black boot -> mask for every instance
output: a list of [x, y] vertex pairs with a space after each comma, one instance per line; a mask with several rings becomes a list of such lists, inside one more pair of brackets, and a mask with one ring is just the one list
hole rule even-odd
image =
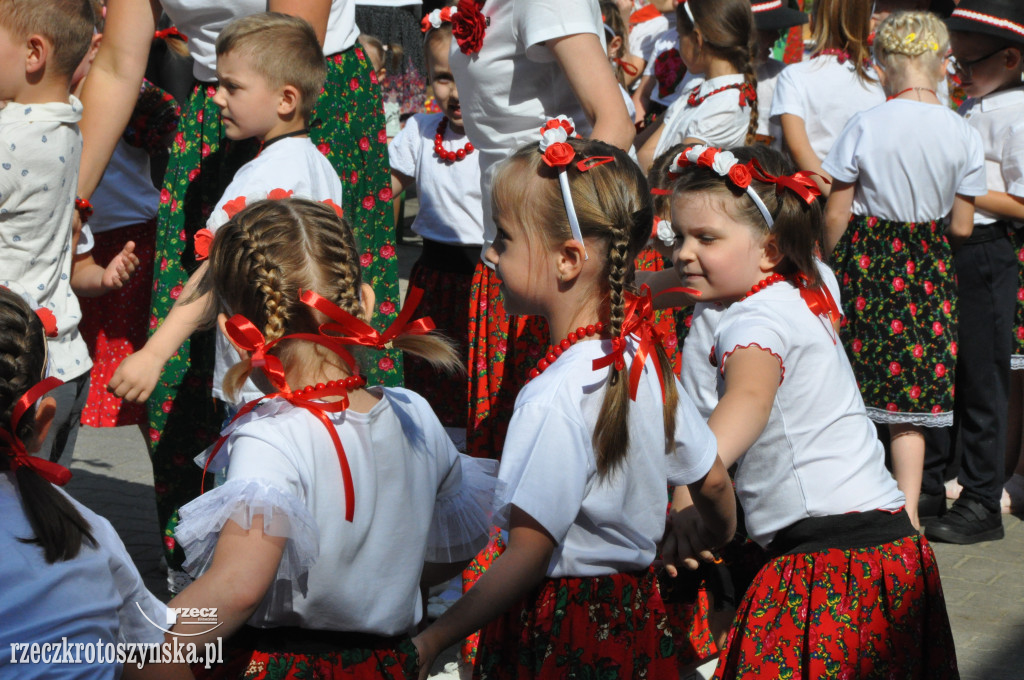
[[1004, 535], [1001, 512], [997, 511], [990, 511], [980, 502], [972, 498], [961, 496], [943, 516], [927, 525], [926, 536], [929, 540], [960, 544], [971, 544], [979, 542], [1002, 539]]

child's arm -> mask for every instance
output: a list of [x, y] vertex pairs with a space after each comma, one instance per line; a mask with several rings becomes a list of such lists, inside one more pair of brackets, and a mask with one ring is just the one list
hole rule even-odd
[[629, 149], [634, 140], [635, 128], [630, 118], [611, 69], [595, 69], [594, 64], [607, 63], [607, 56], [597, 36], [593, 34], [585, 33], [560, 37], [546, 42], [565, 74], [574, 93], [593, 125], [591, 138], [600, 140], [625, 150]]
[[642, 121], [646, 116], [647, 107], [650, 103], [653, 90], [658, 80], [652, 75], [642, 75], [640, 82], [635, 91], [632, 98], [637, 112], [637, 118], [636, 123]]
[[1005, 192], [990, 191], [985, 195], [976, 197], [974, 205], [975, 209], [992, 213], [1006, 219], [1014, 221], [1024, 221], [1024, 199]]
[[71, 286], [74, 293], [80, 297], [96, 297], [121, 288], [128, 281], [139, 265], [138, 257], [134, 253], [135, 243], [129, 240], [125, 245], [121, 252], [116, 255], [106, 267], [100, 266], [93, 258], [91, 251], [81, 255], [76, 255], [72, 263]]
[[482, 576], [479, 581], [433, 624], [412, 639], [420, 658], [420, 679], [425, 680], [428, 676], [432, 663], [440, 652], [488, 623], [521, 599], [544, 578], [556, 544], [550, 534], [528, 514], [513, 506], [511, 510], [509, 544], [505, 551]]
[[731, 467], [757, 440], [767, 424], [782, 374], [780, 360], [771, 352], [753, 346], [737, 349], [729, 354], [727, 369], [725, 373], [725, 392], [708, 420], [708, 424], [717, 439], [719, 456], [726, 467]]
[[393, 197], [397, 198], [402, 193], [415, 182], [414, 178], [408, 176], [393, 169], [391, 171], [391, 185]]
[[305, 19], [313, 28], [317, 36], [319, 43], [323, 46], [325, 40], [327, 27], [331, 8], [331, 0], [268, 0], [267, 11], [278, 12]]
[[107, 386], [107, 390], [131, 402], [143, 402], [148, 398], [157, 383], [164, 364], [172, 357], [184, 341], [200, 327], [207, 314], [212, 295], [208, 293], [192, 300], [195, 290], [208, 265], [205, 261], [189, 279], [167, 317], [155, 333], [140, 350], [125, 358], [116, 370]]
[[[220, 637], [227, 638], [239, 629], [251, 617], [272, 584], [280, 564], [287, 538], [266, 535], [263, 531], [264, 519], [261, 514], [253, 516], [250, 529], [246, 530], [232, 520], [227, 521], [220, 533], [210, 568], [167, 604], [172, 608], [217, 608], [218, 626], [202, 634], [179, 639], [181, 643], [191, 642], [198, 644], [214, 642]], [[187, 630], [189, 626], [179, 627], [175, 630]], [[178, 623], [189, 620], [183, 617]]]
[[813, 178], [823, 195], [827, 197], [833, 188], [822, 179], [832, 179], [822, 168], [822, 161], [818, 158], [811, 145], [803, 119], [793, 114], [781, 114], [781, 125], [786, 147], [794, 161], [800, 170], [817, 173]]
[[851, 217], [855, 190], [854, 184], [834, 180], [831, 193], [828, 198], [825, 210], [825, 231], [823, 248], [825, 257], [828, 258], [847, 229]]
[[678, 566], [682, 565], [689, 569], [695, 569], [699, 566], [695, 555], [708, 562], [715, 559], [710, 550], [728, 542], [736, 532], [736, 501], [730, 477], [720, 458], [716, 458], [713, 467], [704, 478], [695, 483], [675, 488], [669, 517], [670, 527], [666, 534], [662, 552], [669, 575], [674, 578], [678, 575]]
[[974, 212], [977, 200], [973, 197], [956, 194], [949, 226], [947, 230], [948, 239], [953, 247], [958, 247], [972, 235], [974, 227]]

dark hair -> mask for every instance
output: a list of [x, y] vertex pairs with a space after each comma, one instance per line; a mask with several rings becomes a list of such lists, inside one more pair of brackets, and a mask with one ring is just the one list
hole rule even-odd
[[[0, 286], [0, 428], [8, 429], [15, 406], [21, 396], [42, 379], [46, 360], [44, 331], [41, 323], [36, 315], [20, 297], [8, 289]], [[32, 469], [21, 465], [14, 473], [24, 511], [35, 538], [20, 539], [25, 542], [39, 544], [43, 549], [47, 563], [72, 559], [79, 553], [84, 538], [95, 545], [89, 524], [65, 496]], [[26, 411], [13, 435], [23, 442], [33, 437], [35, 408], [35, 404]], [[0, 450], [0, 470], [10, 470], [10, 457]]]
[[[615, 159], [582, 172], [571, 162], [566, 169], [576, 212], [583, 237], [603, 242], [601, 253], [605, 263], [604, 284], [598, 293], [606, 300], [607, 316], [604, 320], [612, 338], [620, 334], [625, 312], [625, 293], [634, 287], [634, 260], [649, 239], [653, 217], [648, 186], [638, 166], [620, 149], [596, 140], [569, 139], [578, 159], [609, 155]], [[553, 245], [572, 238], [556, 170], [543, 163], [538, 144], [534, 143], [521, 148], [499, 169], [494, 181], [493, 197], [496, 213], [525, 214], [522, 223]], [[616, 469], [627, 455], [629, 446], [629, 403], [628, 368], [618, 369], [612, 366], [609, 383], [593, 435], [598, 474], [603, 477]], [[665, 379], [663, 413], [666, 454], [674, 450], [676, 394], [674, 379]], [[673, 376], [672, 369], [660, 344], [655, 355], [664, 376]]]
[[96, 24], [93, 8], [89, 0], [0, 0], [0, 25], [7, 29], [15, 38], [26, 38], [33, 34], [40, 34], [53, 44], [52, 66], [55, 72], [70, 79], [89, 49]]
[[[773, 218], [774, 224], [770, 231], [761, 212], [750, 197], [730, 180], [703, 166], [695, 164], [684, 167], [673, 188], [674, 197], [684, 193], [713, 192], [724, 197], [728, 194], [736, 199], [723, 203], [734, 219], [750, 225], [762, 233], [774, 235], [783, 259], [776, 268], [779, 273], [788, 275], [803, 273], [813, 285], [820, 282], [814, 256], [822, 235], [822, 213], [820, 203], [816, 200], [809, 204], [791, 190], [777, 191], [777, 185], [753, 179], [751, 185], [765, 204]], [[780, 153], [764, 145], [730, 148], [740, 163], [745, 163], [754, 160], [771, 176], [793, 175], [797, 170], [789, 160]]]
[[[688, 34], [696, 30], [700, 34], [704, 45], [716, 55], [728, 61], [738, 72], [743, 74], [745, 82], [756, 90], [757, 84], [755, 56], [759, 47], [752, 10], [749, 0], [687, 0], [676, 7], [677, 25], [680, 34]], [[755, 97], [749, 104], [750, 114], [746, 144], [752, 144], [755, 139], [759, 114], [758, 103]], [[690, 20], [686, 7], [693, 13], [694, 21]]]

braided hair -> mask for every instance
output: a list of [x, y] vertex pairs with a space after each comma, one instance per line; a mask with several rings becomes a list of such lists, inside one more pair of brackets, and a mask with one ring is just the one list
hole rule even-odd
[[[213, 291], [219, 307], [230, 314], [241, 314], [260, 329], [268, 343], [284, 336], [297, 333], [314, 333], [326, 319], [299, 299], [302, 291], [312, 290], [354, 316], [361, 317], [360, 289], [362, 285], [360, 260], [351, 228], [330, 206], [304, 199], [289, 198], [281, 200], [263, 200], [246, 207], [218, 230], [210, 250], [210, 266], [199, 285], [199, 295]], [[404, 334], [394, 339], [394, 346], [422, 357], [445, 369], [458, 371], [461, 365], [452, 347], [438, 336]], [[287, 339], [271, 350], [288, 366], [316, 355], [319, 361], [334, 361], [335, 357], [327, 350], [311, 343]], [[223, 381], [226, 393], [235, 394], [252, 372], [251, 363], [243, 361], [230, 368]]]
[[[604, 274], [600, 294], [605, 299], [605, 328], [613, 338], [620, 334], [625, 315], [626, 292], [634, 292], [634, 261], [649, 238], [653, 216], [648, 186], [638, 166], [620, 149], [596, 140], [569, 139], [577, 158], [611, 156], [613, 161], [592, 167], [584, 173], [572, 163], [566, 168], [577, 218], [591, 257], [604, 260]], [[499, 170], [494, 181], [493, 198], [497, 213], [522, 215], [524, 206], [530, 205], [531, 214], [521, 221], [552, 246], [572, 238], [565, 207], [560, 191], [556, 171], [543, 163], [536, 143], [520, 148]], [[610, 369], [609, 381], [593, 436], [597, 470], [602, 477], [614, 471], [623, 461], [629, 450], [629, 395], [628, 366], [620, 370], [612, 365]], [[663, 416], [666, 453], [673, 451], [675, 435], [675, 413], [678, 397], [673, 379], [667, 379], [664, 386]], [[655, 358], [665, 376], [672, 376], [672, 370], [664, 350], [658, 345]], [[528, 184], [533, 190], [525, 201], [523, 177], [543, 180]], [[591, 240], [600, 245], [592, 249]]]
[[[901, 11], [889, 15], [878, 27], [874, 44], [874, 51], [877, 62], [884, 70], [892, 83], [905, 79], [908, 68], [916, 68], [931, 75], [936, 84], [941, 76], [945, 57], [949, 47], [949, 33], [944, 23], [935, 15], [929, 12], [917, 12]], [[898, 84], [890, 89], [902, 89]]]
[[[15, 407], [21, 396], [42, 379], [46, 361], [44, 329], [37, 316], [19, 296], [6, 288], [0, 288], [0, 428], [8, 428]], [[89, 524], [67, 498], [31, 468], [19, 466], [14, 474], [22, 504], [34, 536], [23, 541], [41, 546], [47, 563], [73, 559], [79, 552], [84, 539], [95, 545]], [[13, 435], [23, 442], [29, 442], [36, 434], [34, 430], [36, 405], [26, 411]], [[0, 450], [0, 470], [11, 470], [10, 458]]]
[[[676, 6], [678, 31], [688, 34], [697, 31], [701, 36], [704, 46], [717, 56], [728, 61], [744, 78], [744, 82], [756, 91], [757, 81], [755, 59], [758, 49], [757, 35], [751, 6], [748, 0], [687, 0], [686, 5], [693, 14], [694, 21], [690, 20], [683, 2]], [[756, 97], [747, 104], [751, 110], [745, 144], [750, 145], [755, 140], [759, 114], [758, 103]]]

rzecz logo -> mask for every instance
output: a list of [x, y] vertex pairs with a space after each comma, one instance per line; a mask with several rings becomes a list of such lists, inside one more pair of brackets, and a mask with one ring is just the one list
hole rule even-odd
[[[178, 630], [173, 631], [175, 635], [184, 637], [197, 636], [207, 633], [219, 627], [223, 622], [218, 622], [217, 613], [217, 608], [167, 608], [163, 626], [152, 620], [138, 603], [135, 603], [147, 621], [162, 631], [169, 633], [171, 626], [178, 625]], [[183, 626], [204, 626], [197, 632], [187, 632], [183, 631]]]

